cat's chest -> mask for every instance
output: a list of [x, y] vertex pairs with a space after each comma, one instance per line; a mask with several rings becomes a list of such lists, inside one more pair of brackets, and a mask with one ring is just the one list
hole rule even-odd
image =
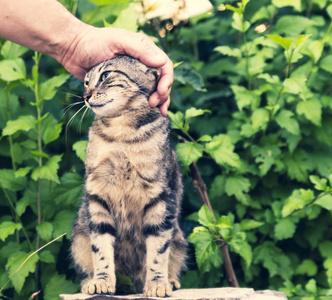
[[109, 149], [97, 149], [94, 144], [87, 157], [86, 168], [86, 187], [89, 192], [96, 193], [99, 195], [105, 195], [105, 198], [115, 197], [120, 199], [131, 197], [136, 199], [139, 195], [150, 194], [149, 197], [158, 192], [154, 185], [158, 181], [160, 170], [158, 166], [148, 153], [138, 153], [121, 151], [121, 149], [117, 150], [116, 147]]

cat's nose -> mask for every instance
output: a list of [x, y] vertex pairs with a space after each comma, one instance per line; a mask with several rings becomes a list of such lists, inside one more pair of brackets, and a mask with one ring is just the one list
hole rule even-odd
[[88, 102], [92, 95], [93, 94], [89, 91], [85, 92], [83, 96], [84, 100]]

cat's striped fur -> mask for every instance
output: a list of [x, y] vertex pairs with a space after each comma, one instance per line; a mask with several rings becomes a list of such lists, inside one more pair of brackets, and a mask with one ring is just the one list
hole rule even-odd
[[95, 119], [89, 131], [89, 138], [86, 157], [86, 171], [85, 194], [74, 226], [72, 240], [72, 254], [78, 272], [82, 279], [82, 292], [91, 294], [100, 293], [114, 293], [116, 288], [116, 273], [130, 277], [137, 291], [143, 291], [146, 296], [169, 296], [173, 288], [179, 288], [178, 276], [184, 265], [186, 250], [186, 242], [178, 224], [179, 205], [182, 192], [181, 177], [175, 152], [170, 148], [170, 138], [169, 119], [162, 116], [157, 108], [151, 108], [148, 103], [149, 95], [155, 91], [159, 73], [158, 69], [147, 67], [139, 61], [127, 56], [120, 56], [94, 67], [86, 76], [84, 97], [86, 104], [95, 114]]

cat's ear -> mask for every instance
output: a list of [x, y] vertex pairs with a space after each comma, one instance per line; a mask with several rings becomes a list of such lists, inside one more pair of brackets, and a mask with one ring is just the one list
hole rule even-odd
[[152, 80], [150, 81], [155, 81], [157, 84], [159, 80], [161, 75], [161, 70], [158, 68], [149, 68], [147, 73], [149, 77], [151, 76], [152, 77], [148, 79]]

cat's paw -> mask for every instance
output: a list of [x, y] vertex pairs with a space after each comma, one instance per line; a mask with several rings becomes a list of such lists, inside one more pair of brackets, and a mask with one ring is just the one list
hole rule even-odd
[[89, 294], [114, 294], [115, 292], [115, 280], [112, 280], [108, 278], [104, 278], [106, 279], [89, 279], [91, 280], [85, 282], [82, 286], [82, 293]]
[[176, 289], [180, 289], [181, 285], [179, 281], [178, 280], [171, 277], [170, 279], [169, 277], [169, 282], [172, 286], [174, 291], [175, 288]]
[[172, 292], [172, 285], [167, 281], [150, 281], [145, 284], [144, 291], [144, 296], [151, 297], [164, 297], [171, 296]]

